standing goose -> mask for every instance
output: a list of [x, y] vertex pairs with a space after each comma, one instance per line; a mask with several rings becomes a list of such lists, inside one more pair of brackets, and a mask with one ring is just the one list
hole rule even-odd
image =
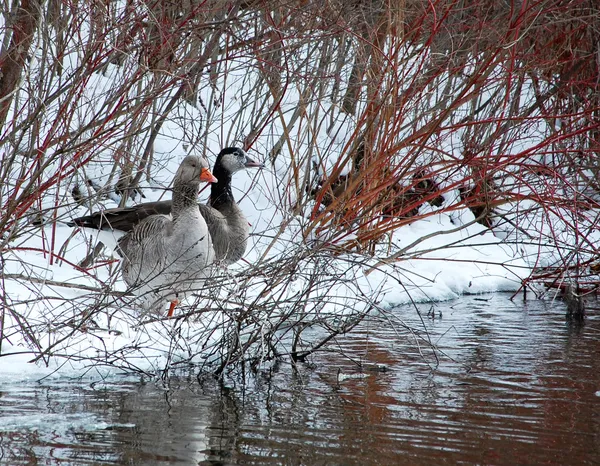
[[171, 303], [168, 315], [171, 317], [178, 302], [178, 296], [198, 287], [208, 274], [208, 268], [216, 258], [207, 225], [198, 208], [196, 199], [201, 181], [213, 183], [217, 181], [210, 171], [205, 160], [195, 156], [187, 156], [182, 162], [174, 177], [172, 203], [170, 215], [157, 214], [148, 216], [137, 224], [119, 240], [118, 251], [123, 258], [122, 273], [124, 279], [134, 293], [142, 299], [142, 306], [147, 309], [157, 309], [166, 297]]
[[[254, 161], [242, 149], [235, 147], [227, 147], [220, 152], [213, 168], [213, 174], [219, 180], [211, 185], [211, 196], [208, 205], [198, 204], [199, 210], [206, 222], [212, 239], [215, 252], [215, 260], [227, 264], [231, 264], [239, 260], [245, 253], [248, 236], [248, 221], [234, 199], [231, 187], [232, 175], [236, 172], [249, 168], [264, 168], [264, 164]], [[143, 203], [130, 207], [110, 209], [74, 219], [69, 225], [105, 230], [128, 232], [137, 224], [149, 216], [159, 214], [168, 215], [171, 211], [171, 200]]]
[[242, 258], [246, 250], [249, 233], [249, 223], [234, 198], [231, 185], [233, 173], [249, 168], [264, 168], [264, 164], [254, 161], [241, 148], [231, 147], [222, 150], [217, 157], [212, 171], [219, 181], [211, 185], [211, 193], [208, 205], [199, 204], [199, 208], [202, 215], [206, 220], [213, 242], [216, 256], [216, 260], [226, 265], [233, 264]]

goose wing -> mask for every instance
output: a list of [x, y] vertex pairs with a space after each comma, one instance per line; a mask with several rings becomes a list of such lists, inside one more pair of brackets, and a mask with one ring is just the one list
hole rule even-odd
[[169, 215], [171, 210], [171, 200], [166, 201], [161, 201], [144, 203], [129, 207], [117, 208], [96, 212], [90, 215], [77, 218], [68, 223], [69, 227], [78, 226], [89, 228], [118, 230], [125, 232], [129, 232], [139, 223], [150, 216], [157, 215]]
[[142, 258], [165, 257], [165, 240], [173, 231], [173, 221], [169, 215], [153, 215], [143, 219], [142, 221], [134, 225], [132, 229], [119, 239], [117, 250], [120, 255], [132, 262], [138, 261]]

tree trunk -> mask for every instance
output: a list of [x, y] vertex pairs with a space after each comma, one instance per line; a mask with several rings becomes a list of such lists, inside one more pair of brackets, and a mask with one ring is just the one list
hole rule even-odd
[[4, 126], [9, 109], [12, 102], [12, 96], [17, 88], [28, 53], [38, 22], [41, 12], [41, 6], [39, 0], [23, 0], [16, 9], [15, 19], [12, 27], [13, 31], [9, 48], [0, 58], [0, 129]]

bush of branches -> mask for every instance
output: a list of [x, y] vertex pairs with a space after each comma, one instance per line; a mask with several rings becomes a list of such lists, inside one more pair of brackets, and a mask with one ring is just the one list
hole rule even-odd
[[[591, 287], [597, 283], [597, 242], [590, 238], [598, 228], [600, 95], [599, 7], [588, 1], [493, 2], [418, 1], [289, 2], [284, 5], [267, 1], [151, 2], [70, 2], [23, 0], [3, 9], [0, 31], [0, 258], [2, 297], [0, 346], [25, 341], [34, 360], [49, 362], [51, 356], [143, 372], [189, 365], [220, 373], [243, 362], [251, 366], [282, 357], [301, 360], [378, 308], [385, 290], [370, 285], [365, 270], [382, 270], [398, 282], [394, 268], [405, 259], [423, 255], [426, 237], [401, 247], [393, 241], [393, 232], [424, 217], [470, 211], [472, 220], [457, 224], [457, 230], [476, 223], [502, 237], [530, 264], [532, 273], [523, 280]], [[214, 150], [234, 142], [265, 154], [271, 171], [251, 188], [277, 212], [255, 225], [254, 248], [249, 260], [222, 274], [215, 289], [199, 290], [205, 298], [189, 303], [175, 322], [140, 318], [128, 305], [114, 259], [102, 256], [82, 267], [85, 245], [64, 240], [64, 222], [83, 209], [97, 210], [108, 197], [124, 205], [137, 201], [168, 158], [187, 149]], [[152, 363], [136, 366], [136, 358]], [[115, 337], [128, 334], [127, 344]]]

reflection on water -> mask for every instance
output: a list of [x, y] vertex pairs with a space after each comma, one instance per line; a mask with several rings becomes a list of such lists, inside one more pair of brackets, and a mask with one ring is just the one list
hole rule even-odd
[[[464, 298], [449, 303], [419, 306], [420, 316], [409, 306], [375, 317], [313, 358], [310, 365], [280, 366], [251, 378], [245, 386], [224, 388], [211, 379], [200, 384], [194, 378], [173, 380], [168, 390], [158, 384], [116, 381], [93, 385], [81, 381], [23, 385], [0, 384], [0, 464], [11, 464], [308, 464], [600, 464], [600, 361], [600, 322], [593, 314], [582, 327], [565, 324], [563, 304], [534, 301], [512, 303], [505, 294]], [[427, 340], [438, 346], [434, 353]]]

